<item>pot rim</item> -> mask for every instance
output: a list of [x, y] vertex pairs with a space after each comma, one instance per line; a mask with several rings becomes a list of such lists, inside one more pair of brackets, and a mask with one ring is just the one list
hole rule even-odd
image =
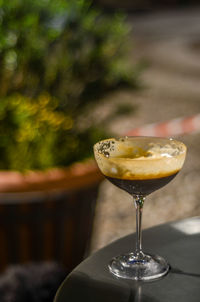
[[7, 193], [11, 194], [15, 193], [30, 192], [34, 193], [45, 192], [70, 191], [88, 187], [99, 183], [103, 178], [103, 176], [100, 172], [94, 160], [90, 160], [82, 162], [78, 162], [66, 168], [55, 168], [49, 169], [45, 171], [30, 171], [23, 173], [16, 171], [0, 171], [0, 193]]

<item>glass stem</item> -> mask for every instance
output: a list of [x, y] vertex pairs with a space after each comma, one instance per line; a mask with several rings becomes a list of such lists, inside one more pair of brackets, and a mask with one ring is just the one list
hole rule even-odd
[[141, 229], [142, 221], [142, 214], [143, 206], [145, 198], [145, 197], [136, 195], [138, 196], [133, 196], [135, 204], [136, 212], [136, 248], [135, 252], [136, 256], [143, 256], [142, 247], [142, 227]]

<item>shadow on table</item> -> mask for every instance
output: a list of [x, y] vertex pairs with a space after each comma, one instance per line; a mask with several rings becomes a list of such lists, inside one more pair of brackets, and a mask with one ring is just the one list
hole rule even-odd
[[200, 279], [200, 274], [196, 273], [185, 272], [177, 268], [171, 268], [170, 272], [174, 274], [178, 274], [183, 275], [194, 277], [199, 277]]
[[151, 296], [147, 294], [143, 291], [142, 283], [137, 285], [132, 292], [131, 287], [127, 282], [122, 282], [116, 278], [111, 279], [103, 278], [99, 279], [91, 278], [86, 274], [81, 272], [76, 271], [67, 278], [58, 291], [56, 296], [53, 302], [58, 302], [71, 301], [76, 302], [80, 301], [95, 302], [125, 301], [134, 302], [158, 302], [160, 301]]
[[[131, 296], [129, 301], [140, 302], [150, 302], [148, 301], [154, 302], [158, 302], [158, 300], [150, 296], [143, 293], [143, 289], [142, 284], [137, 284], [139, 285], [135, 287], [135, 292], [133, 292]], [[200, 274], [196, 273], [185, 272], [177, 268], [171, 268], [169, 273], [182, 275], [200, 278]]]
[[[157, 298], [153, 297], [146, 292], [144, 285], [148, 283], [134, 283], [134, 290], [131, 290], [133, 285], [132, 281], [128, 282], [122, 282], [117, 278], [109, 279], [105, 276], [99, 279], [94, 275], [93, 277], [89, 276], [85, 273], [76, 271], [67, 278], [59, 290], [55, 299], [54, 302], [72, 301], [74, 302], [81, 301], [110, 302], [112, 296], [112, 301], [118, 301], [141, 302], [158, 302]], [[200, 274], [195, 273], [185, 272], [177, 268], [171, 268], [170, 273], [184, 275], [194, 277], [200, 277]]]

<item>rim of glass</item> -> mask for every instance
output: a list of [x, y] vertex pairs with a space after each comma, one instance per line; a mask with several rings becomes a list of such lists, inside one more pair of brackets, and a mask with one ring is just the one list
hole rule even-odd
[[[186, 153], [187, 149], [186, 145], [182, 142], [173, 138], [166, 137], [148, 136], [121, 136], [119, 137], [113, 137], [101, 140], [95, 143], [93, 148], [100, 154], [102, 155], [102, 153], [99, 153], [97, 147], [99, 144], [105, 142], [115, 140], [115, 141], [119, 140], [119, 141], [123, 139], [131, 139], [131, 138], [140, 140], [141, 139], [157, 140], [164, 141], [170, 141], [182, 146], [182, 149], [179, 154], [174, 157], [177, 157], [182, 154]], [[123, 142], [122, 140], [121, 142]], [[126, 159], [125, 157], [124, 159]], [[134, 160], [133, 158], [132, 160]]]

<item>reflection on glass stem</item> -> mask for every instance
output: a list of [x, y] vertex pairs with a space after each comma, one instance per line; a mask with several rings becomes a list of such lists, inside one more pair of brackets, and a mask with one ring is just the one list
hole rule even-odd
[[142, 231], [141, 227], [142, 223], [142, 213], [145, 197], [139, 196], [133, 196], [135, 202], [136, 212], [136, 247], [135, 254], [141, 258], [142, 255], [143, 257], [142, 248]]

